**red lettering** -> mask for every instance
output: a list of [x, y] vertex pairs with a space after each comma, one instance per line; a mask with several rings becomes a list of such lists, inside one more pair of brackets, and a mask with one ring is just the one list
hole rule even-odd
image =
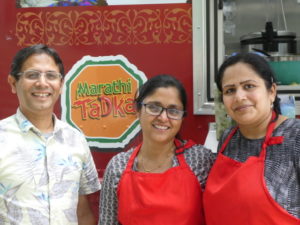
[[134, 99], [132, 98], [127, 98], [125, 102], [128, 104], [125, 104], [124, 109], [127, 114], [131, 114], [136, 113], [134, 102]]
[[82, 120], [85, 120], [89, 118], [92, 119], [99, 119], [102, 117], [106, 117], [110, 115], [113, 113], [112, 117], [125, 117], [127, 113], [128, 114], [134, 114], [137, 112], [136, 111], [133, 98], [128, 98], [124, 100], [123, 98], [119, 99], [118, 100], [118, 96], [114, 96], [111, 98], [104, 96], [102, 96], [98, 98], [99, 103], [94, 99], [87, 99], [74, 101], [72, 108], [80, 108], [81, 110], [81, 114]]
[[90, 118], [95, 119], [99, 119], [100, 117], [100, 108], [99, 104], [95, 103], [91, 103], [93, 104], [89, 104], [91, 105], [91, 109], [89, 113]]
[[108, 116], [111, 113], [112, 109], [112, 105], [111, 101], [108, 97], [102, 96], [104, 97], [99, 97], [99, 99], [101, 107], [101, 112], [102, 110], [101, 116], [104, 117]]
[[74, 106], [72, 106], [76, 108], [80, 107], [81, 109], [81, 116], [83, 120], [86, 120], [87, 118], [87, 104], [88, 104], [94, 100], [88, 99], [84, 99], [86, 100], [78, 100], [74, 102]]
[[126, 116], [125, 115], [125, 113], [122, 107], [121, 106], [124, 102], [123, 98], [120, 99], [119, 104], [117, 102], [117, 96], [113, 96], [113, 116], [116, 117], [118, 116], [118, 114], [122, 117]]

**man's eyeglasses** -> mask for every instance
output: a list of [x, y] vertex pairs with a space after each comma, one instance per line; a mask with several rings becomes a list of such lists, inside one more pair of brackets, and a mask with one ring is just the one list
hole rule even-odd
[[159, 106], [155, 104], [151, 104], [141, 103], [141, 105], [145, 107], [145, 112], [149, 114], [155, 116], [160, 116], [165, 109], [166, 111], [167, 116], [169, 119], [178, 120], [182, 119], [185, 113], [185, 111], [176, 109], [174, 108], [165, 108], [161, 106]]
[[42, 75], [43, 73], [47, 81], [57, 81], [61, 79], [62, 79], [62, 75], [60, 73], [53, 71], [48, 71], [44, 72], [33, 70], [29, 70], [22, 72], [18, 73], [19, 76], [23, 76], [25, 79], [33, 81], [39, 80]]

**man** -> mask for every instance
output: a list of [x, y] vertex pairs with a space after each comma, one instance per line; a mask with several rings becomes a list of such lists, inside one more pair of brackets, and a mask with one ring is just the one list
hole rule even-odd
[[11, 66], [11, 71], [8, 79], [12, 92], [18, 96], [19, 104], [16, 114], [0, 121], [0, 224], [33, 225], [72, 225], [76, 224], [89, 225], [96, 223], [89, 205], [86, 195], [98, 191], [100, 186], [93, 160], [84, 136], [78, 131], [60, 120], [53, 114], [54, 106], [60, 96], [63, 83], [64, 70], [62, 61], [56, 51], [44, 45], [40, 44], [21, 49], [16, 55]]

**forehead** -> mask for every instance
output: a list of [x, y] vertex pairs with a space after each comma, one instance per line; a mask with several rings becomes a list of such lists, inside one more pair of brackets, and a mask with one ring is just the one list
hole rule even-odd
[[24, 61], [22, 66], [22, 70], [24, 70], [28, 68], [35, 68], [40, 69], [40, 67], [45, 67], [48, 69], [58, 69], [58, 67], [55, 62], [53, 58], [47, 54], [45, 53], [41, 53], [39, 54], [34, 54], [30, 56]]
[[163, 103], [168, 104], [181, 104], [180, 94], [177, 88], [173, 87], [160, 87], [156, 89], [155, 89], [153, 93], [149, 95], [145, 98], [146, 101], [150, 101]]
[[224, 72], [224, 74], [222, 80], [222, 86], [234, 84], [244, 82], [248, 80], [250, 81], [252, 80], [258, 82], [264, 82], [260, 75], [248, 64], [244, 63], [238, 63], [228, 67]]

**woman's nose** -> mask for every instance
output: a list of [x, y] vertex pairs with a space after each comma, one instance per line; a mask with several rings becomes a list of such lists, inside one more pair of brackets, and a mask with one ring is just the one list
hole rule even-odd
[[167, 110], [165, 109], [163, 109], [163, 110], [159, 116], [158, 117], [163, 120], [168, 120]]
[[240, 100], [241, 99], [245, 99], [246, 93], [242, 88], [238, 88], [236, 91], [235, 96], [236, 99]]

